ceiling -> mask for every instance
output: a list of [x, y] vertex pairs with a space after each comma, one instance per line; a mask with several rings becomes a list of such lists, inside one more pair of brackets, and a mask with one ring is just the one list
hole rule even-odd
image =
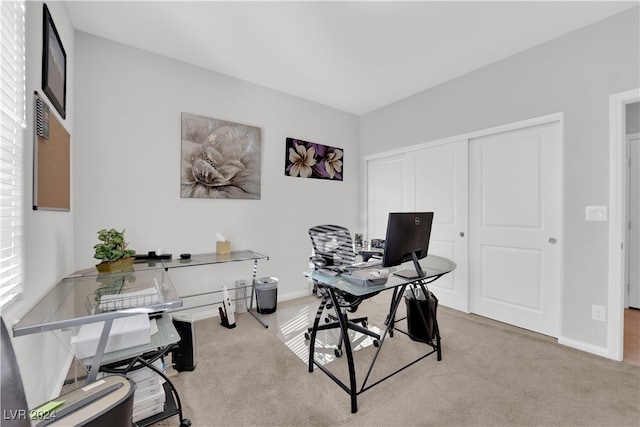
[[603, 1], [499, 1], [495, 2], [429, 1], [327, 1], [233, 2], [211, 1], [68, 1], [67, 7], [75, 29], [179, 60], [358, 115], [364, 114], [436, 85], [640, 4], [638, 0], [625, 2]]

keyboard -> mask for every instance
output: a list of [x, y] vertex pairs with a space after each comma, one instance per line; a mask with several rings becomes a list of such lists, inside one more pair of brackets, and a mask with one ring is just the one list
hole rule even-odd
[[373, 259], [366, 262], [355, 263], [344, 267], [348, 270], [358, 270], [370, 268], [380, 267], [382, 264], [382, 260], [378, 259]]

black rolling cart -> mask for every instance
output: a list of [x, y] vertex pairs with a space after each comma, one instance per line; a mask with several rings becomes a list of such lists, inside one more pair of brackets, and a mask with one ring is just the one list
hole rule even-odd
[[139, 427], [145, 427], [153, 424], [170, 417], [178, 415], [180, 422], [180, 427], [186, 427], [191, 426], [191, 421], [183, 416], [182, 407], [178, 392], [170, 380], [162, 370], [157, 368], [154, 364], [157, 360], [163, 359], [170, 351], [175, 350], [176, 344], [172, 344], [156, 350], [148, 352], [138, 356], [101, 366], [99, 371], [111, 374], [121, 374], [125, 376], [133, 372], [146, 367], [158, 374], [165, 381], [163, 385], [165, 394], [165, 399], [164, 411], [134, 423]]
[[[182, 302], [174, 288], [169, 276], [162, 265], [134, 264], [132, 270], [118, 273], [100, 274], [93, 268], [79, 271], [59, 281], [12, 327], [14, 337], [49, 331], [77, 328], [87, 324], [103, 322], [94, 356], [82, 360], [83, 364], [89, 368], [86, 383], [90, 384], [96, 381], [99, 372], [126, 374], [147, 367], [159, 374], [164, 380], [165, 402], [164, 411], [141, 421], [138, 425], [149, 425], [174, 415], [179, 415], [181, 427], [191, 426], [191, 422], [183, 417], [181, 404], [177, 391], [169, 379], [153, 363], [170, 352], [180, 340], [180, 336], [166, 312], [182, 307]], [[133, 316], [145, 313], [154, 318], [159, 331], [150, 336], [150, 343], [113, 351], [107, 352], [107, 343], [113, 323], [117, 319]]]

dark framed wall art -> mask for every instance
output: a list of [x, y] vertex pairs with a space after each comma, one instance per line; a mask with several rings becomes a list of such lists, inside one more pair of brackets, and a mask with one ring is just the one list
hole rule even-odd
[[66, 117], [66, 54], [58, 33], [46, 3], [43, 6], [43, 44], [42, 67], [42, 89], [58, 112], [64, 120]]
[[285, 161], [285, 175], [293, 177], [322, 179], [338, 181], [343, 181], [343, 170], [344, 154], [343, 149], [325, 145], [292, 138], [286, 138]]

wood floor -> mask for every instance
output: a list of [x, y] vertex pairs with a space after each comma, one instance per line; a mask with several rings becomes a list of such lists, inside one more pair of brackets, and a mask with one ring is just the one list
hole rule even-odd
[[624, 340], [623, 361], [640, 366], [640, 310], [634, 309], [625, 309], [624, 320]]

